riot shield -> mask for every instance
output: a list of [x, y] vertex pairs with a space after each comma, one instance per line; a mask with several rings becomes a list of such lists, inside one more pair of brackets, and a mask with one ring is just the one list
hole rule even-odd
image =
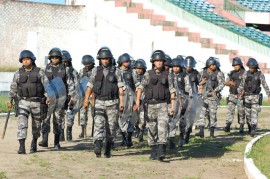
[[85, 95], [85, 90], [86, 92], [87, 85], [89, 78], [86, 76], [84, 76], [84, 77], [79, 80], [81, 81], [78, 81], [75, 85], [76, 94], [75, 94], [74, 98], [74, 102], [73, 111], [75, 115], [80, 109], [82, 107]]
[[136, 96], [132, 89], [127, 85], [125, 91], [123, 98], [124, 108], [122, 113], [120, 117], [122, 122], [120, 122], [120, 126], [123, 131], [126, 131], [128, 127], [129, 122], [133, 123], [135, 122], [136, 110], [134, 113], [133, 108], [133, 106], [135, 102], [136, 98]]
[[44, 88], [48, 96], [47, 96], [50, 102], [48, 109], [47, 115], [49, 116], [50, 115], [58, 109], [60, 109], [64, 106], [67, 94], [66, 93], [66, 88], [64, 83], [60, 77], [57, 77], [52, 80], [49, 80], [45, 85], [44, 83]]

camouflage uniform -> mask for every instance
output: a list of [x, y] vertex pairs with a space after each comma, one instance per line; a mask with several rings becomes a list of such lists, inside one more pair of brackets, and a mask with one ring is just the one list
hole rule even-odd
[[243, 104], [244, 102], [243, 97], [242, 97], [238, 99], [238, 94], [237, 89], [239, 86], [243, 75], [246, 73], [244, 69], [239, 70], [241, 71], [234, 73], [239, 76], [239, 79], [232, 79], [232, 74], [233, 76], [234, 71], [231, 71], [227, 76], [226, 82], [224, 83], [231, 81], [235, 81], [235, 85], [236, 84], [234, 87], [230, 87], [230, 93], [227, 99], [228, 107], [228, 112], [226, 118], [226, 124], [230, 124], [233, 122], [235, 113], [235, 108], [237, 105], [238, 111], [238, 123], [243, 125], [245, 122], [245, 112]]
[[[90, 104], [91, 99], [90, 98], [88, 108], [86, 109], [82, 107], [80, 110], [80, 125], [82, 126], [86, 126], [88, 121], [89, 116], [90, 117], [90, 121], [92, 121], [91, 108], [92, 108]], [[79, 75], [79, 79], [82, 79], [84, 76], [85, 75], [89, 78], [90, 78], [92, 71], [93, 70], [90, 70], [86, 72], [84, 72], [84, 68], [80, 70]]]
[[224, 86], [225, 79], [224, 74], [220, 71], [217, 70], [211, 73], [208, 73], [206, 68], [200, 74], [203, 79], [204, 77], [204, 76], [207, 72], [209, 76], [210, 75], [213, 73], [217, 73], [216, 77], [217, 78], [212, 80], [217, 82], [216, 87], [212, 88], [212, 85], [208, 84], [207, 83], [210, 82], [211, 84], [211, 80], [209, 78], [207, 81], [208, 82], [202, 86], [204, 86], [203, 95], [203, 106], [200, 114], [200, 118], [197, 122], [199, 127], [205, 127], [206, 123], [205, 118], [207, 109], [209, 109], [210, 121], [210, 129], [211, 127], [215, 128], [216, 126], [217, 119], [216, 116], [217, 110], [217, 106], [219, 101], [218, 97], [215, 97], [210, 94], [209, 95], [209, 90], [212, 91], [212, 90], [216, 92], [217, 96], [223, 88]]
[[[166, 144], [166, 140], [167, 130], [169, 120], [168, 111], [168, 102], [157, 102], [156, 104], [154, 97], [151, 99], [146, 99], [148, 104], [147, 107], [147, 116], [148, 136], [148, 144], [151, 146], [162, 144]], [[145, 73], [142, 82], [138, 88], [143, 89], [147, 88], [151, 82], [150, 76], [149, 74], [151, 70]], [[175, 91], [171, 77], [168, 74], [168, 89], [170, 93], [174, 93]], [[158, 76], [162, 77], [160, 73], [153, 72]], [[145, 96], [147, 97], [148, 90], [146, 89], [145, 92]]]
[[[65, 110], [66, 108], [67, 110], [67, 105], [65, 109], [57, 109], [56, 110], [53, 114], [53, 130], [54, 134], [60, 135], [62, 132], [63, 125], [63, 121], [65, 118], [66, 113]], [[75, 88], [74, 84], [75, 84], [73, 79], [70, 74], [68, 68], [64, 68], [65, 74], [65, 79], [67, 79], [63, 82], [66, 84], [67, 90], [67, 95], [73, 97], [75, 93]], [[42, 133], [49, 133], [50, 131], [50, 120], [51, 116], [47, 116], [42, 125]], [[46, 73], [53, 73], [51, 64], [48, 64], [46, 68], [45, 73], [47, 75]], [[58, 67], [59, 67], [63, 64], [59, 64]]]
[[[110, 72], [110, 69], [109, 69], [105, 67], [99, 66], [94, 68], [88, 82], [87, 86], [93, 89], [93, 91], [95, 94], [95, 107], [94, 112], [95, 110], [94, 125], [94, 136], [93, 142], [106, 140], [106, 142], [113, 142], [114, 138], [116, 137], [117, 121], [119, 115], [118, 114], [118, 110], [119, 104], [117, 94], [118, 96], [118, 90], [115, 98], [115, 99], [110, 100], [100, 97], [100, 100], [98, 94], [96, 94], [94, 89], [97, 76], [98, 76], [98, 68], [102, 68], [102, 71], [105, 79]], [[122, 81], [121, 72], [117, 69], [116, 68], [113, 74], [114, 74], [116, 78], [118, 88], [122, 87], [125, 85]], [[116, 67], [112, 67], [110, 68], [114, 68]]]
[[[75, 114], [73, 110], [68, 108], [67, 111], [66, 119], [67, 123], [67, 127], [72, 127], [74, 123]], [[66, 67], [68, 70], [72, 80], [75, 84], [77, 83], [79, 83], [79, 75], [77, 71], [72, 67]], [[62, 123], [62, 129], [66, 128], [65, 127], [65, 120], [63, 120]], [[75, 85], [74, 86], [74, 92], [75, 90]], [[71, 71], [73, 72], [70, 72]]]
[[[19, 70], [15, 72], [13, 80], [10, 87], [9, 96], [9, 101], [12, 102], [12, 100], [16, 101], [17, 99], [18, 107], [18, 127], [17, 138], [20, 139], [25, 139], [27, 136], [28, 120], [29, 114], [31, 114], [32, 122], [32, 132], [33, 138], [37, 138], [40, 137], [41, 124], [42, 120], [46, 117], [47, 110], [47, 106], [45, 103], [45, 96], [37, 97], [39, 96], [33, 97], [24, 97], [25, 95], [24, 94], [20, 94], [19, 88], [21, 88], [19, 84], [20, 84], [20, 77], [21, 79], [20, 72], [21, 70], [24, 71], [22, 67]], [[47, 83], [48, 79], [45, 75], [44, 70], [40, 69], [39, 69], [38, 73], [38, 77], [43, 85]], [[34, 65], [31, 71], [27, 72], [28, 74], [33, 73], [34, 69], [38, 69]], [[43, 88], [43, 92], [42, 96], [44, 94], [44, 90]]]
[[258, 71], [253, 74], [249, 72], [243, 75], [243, 77], [238, 89], [238, 91], [239, 95], [244, 89], [244, 101], [245, 113], [247, 121], [247, 124], [256, 126], [258, 122], [258, 114], [261, 110], [259, 102], [259, 94], [261, 90], [260, 84], [261, 85], [262, 85], [269, 99], [270, 93], [269, 88], [266, 82], [264, 74], [260, 71]]

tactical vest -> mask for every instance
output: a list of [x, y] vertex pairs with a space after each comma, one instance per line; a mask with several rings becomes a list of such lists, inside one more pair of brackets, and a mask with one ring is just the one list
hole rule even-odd
[[214, 89], [218, 86], [218, 82], [217, 75], [219, 71], [217, 70], [214, 71], [210, 74], [207, 73], [207, 69], [204, 69], [203, 71], [202, 78], [206, 78], [207, 80], [206, 92], [207, 91], [211, 91], [216, 90]]
[[135, 86], [133, 78], [132, 71], [130, 68], [129, 70], [125, 71], [123, 71], [123, 78], [125, 83], [134, 91], [135, 91]]
[[[149, 101], [150, 105], [152, 102], [154, 103], [162, 103], [167, 102], [167, 104], [170, 100], [170, 95], [168, 79], [169, 72], [168, 71], [164, 71], [159, 75], [156, 74], [154, 70], [154, 69], [148, 71], [149, 73], [149, 84], [146, 86], [145, 91], [145, 99]], [[156, 101], [154, 102], [153, 100], [154, 100]]]
[[93, 92], [94, 92], [97, 99], [104, 100], [111, 100], [118, 99], [119, 95], [117, 83], [118, 83], [117, 80], [115, 73], [116, 69], [113, 65], [113, 67], [110, 67], [109, 72], [106, 77], [104, 76], [103, 72], [103, 68], [102, 66], [98, 66], [97, 69], [97, 73], [95, 76], [95, 80], [93, 84]]
[[19, 71], [19, 78], [18, 91], [18, 95], [21, 97], [40, 97], [40, 98], [44, 97], [44, 88], [40, 78], [39, 75], [40, 68], [33, 66], [32, 71], [28, 72], [26, 72], [24, 68], [20, 68]]
[[192, 90], [193, 93], [197, 93], [198, 91], [199, 80], [198, 77], [199, 72], [197, 70], [193, 69], [189, 74], [187, 71], [187, 75], [189, 78], [189, 80]]
[[260, 77], [261, 73], [262, 72], [258, 71], [254, 73], [253, 74], [248, 71], [247, 74], [247, 79], [246, 77], [244, 88], [245, 94], [259, 94], [261, 90], [261, 86], [260, 88], [261, 82]]
[[230, 72], [230, 80], [234, 82], [235, 82], [235, 86], [230, 86], [230, 90], [229, 90], [231, 94], [237, 94], [238, 92], [237, 93], [237, 88], [238, 88], [241, 82], [243, 74], [244, 74], [245, 70], [243, 69], [242, 69], [238, 71], [234, 70]]
[[181, 72], [179, 74], [175, 74], [172, 72], [171, 74], [170, 72], [171, 78], [172, 78], [175, 89], [181, 92], [181, 93], [185, 92], [185, 83], [184, 79], [186, 75], [185, 73]]

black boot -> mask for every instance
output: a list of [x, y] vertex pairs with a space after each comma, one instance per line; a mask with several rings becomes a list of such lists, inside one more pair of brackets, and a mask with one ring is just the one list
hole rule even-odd
[[71, 141], [72, 139], [72, 126], [69, 127], [69, 125], [66, 130], [67, 135], [66, 133], [67, 137], [67, 141]]
[[154, 145], [150, 147], [152, 148], [152, 149], [149, 159], [153, 160], [157, 160], [157, 147], [159, 146], [155, 145]]
[[111, 156], [111, 142], [106, 142], [105, 145], [105, 151], [104, 155], [106, 158], [110, 158]]
[[158, 158], [161, 162], [162, 161], [166, 158], [165, 157], [166, 145], [164, 144], [159, 144], [158, 147]]
[[195, 136], [200, 136], [198, 137], [204, 138], [204, 127], [203, 126], [199, 126], [200, 131], [197, 133], [195, 133]]
[[127, 146], [127, 141], [126, 134], [123, 132], [121, 132], [122, 136], [122, 139], [121, 146]]
[[97, 155], [95, 156], [99, 158], [100, 156], [101, 158], [101, 152], [103, 144], [102, 140], [97, 140], [96, 142], [95, 140], [95, 144], [94, 153]]
[[250, 133], [251, 137], [254, 137], [256, 134], [256, 124], [252, 124], [251, 127], [251, 132]]
[[226, 132], [230, 132], [230, 129], [231, 123], [227, 123], [226, 126], [227, 127], [224, 127], [223, 131]]
[[82, 128], [81, 135], [80, 133], [79, 138], [84, 138], [85, 128], [85, 126], [83, 125], [81, 125], [81, 130]]
[[42, 147], [48, 147], [48, 134], [50, 133], [42, 133], [42, 141], [40, 141], [38, 145]]
[[64, 130], [65, 129], [61, 129], [60, 140], [61, 142], [65, 141]]
[[240, 124], [239, 134], [240, 133], [244, 133], [244, 124]]
[[188, 129], [187, 133], [186, 131], [185, 142], [187, 145], [190, 141], [190, 134], [192, 130], [192, 127], [188, 128]]
[[169, 149], [174, 149], [176, 147], [175, 142], [175, 138], [174, 137], [170, 137], [169, 140]]
[[33, 138], [31, 144], [30, 153], [36, 153], [37, 151], [37, 138]]
[[248, 126], [248, 132], [250, 135], [251, 131], [251, 125], [248, 123], [247, 122]]
[[60, 135], [59, 134], [55, 134], [54, 139], [54, 148], [57, 150], [61, 149], [60, 142], [59, 144], [60, 140]]
[[26, 154], [25, 147], [25, 139], [19, 139], [19, 144], [20, 144], [18, 152], [18, 154]]
[[133, 146], [132, 140], [132, 136], [133, 132], [128, 132], [127, 143], [127, 148], [131, 148], [131, 146]]
[[184, 145], [184, 133], [181, 132], [180, 135], [178, 146], [181, 147]]
[[210, 138], [215, 138], [214, 135], [214, 133], [215, 127], [210, 127]]

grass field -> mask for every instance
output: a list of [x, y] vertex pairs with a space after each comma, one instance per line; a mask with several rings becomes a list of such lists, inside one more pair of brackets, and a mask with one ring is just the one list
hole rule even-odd
[[252, 158], [255, 164], [260, 171], [268, 178], [270, 178], [270, 135], [267, 135], [258, 141], [253, 147], [251, 153], [247, 156], [251, 158]]

